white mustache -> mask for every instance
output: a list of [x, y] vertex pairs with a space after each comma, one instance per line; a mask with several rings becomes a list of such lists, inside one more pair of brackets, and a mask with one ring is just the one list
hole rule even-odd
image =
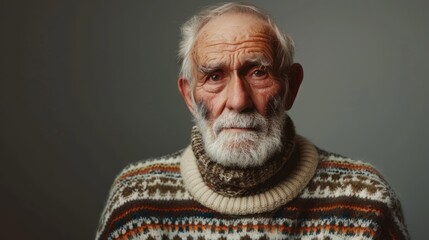
[[266, 126], [267, 122], [263, 116], [257, 113], [242, 113], [228, 112], [224, 112], [217, 118], [213, 124], [213, 129], [216, 135], [220, 133], [224, 128], [250, 128], [254, 129], [259, 130]]

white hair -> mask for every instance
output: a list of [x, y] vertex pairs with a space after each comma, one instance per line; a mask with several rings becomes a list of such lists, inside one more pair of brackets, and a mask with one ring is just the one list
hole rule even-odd
[[293, 62], [294, 48], [294, 43], [291, 37], [286, 34], [281, 32], [271, 17], [261, 9], [255, 6], [241, 3], [236, 3], [232, 2], [205, 8], [186, 22], [181, 28], [181, 40], [179, 48], [179, 59], [181, 66], [180, 73], [181, 77], [186, 78], [192, 85], [193, 79], [192, 71], [193, 67], [192, 51], [198, 34], [202, 27], [212, 19], [227, 13], [243, 13], [250, 14], [259, 18], [267, 23], [270, 27], [275, 38], [274, 40], [276, 56], [274, 56], [275, 61], [274, 65], [276, 74], [282, 79], [286, 80], [288, 71]]

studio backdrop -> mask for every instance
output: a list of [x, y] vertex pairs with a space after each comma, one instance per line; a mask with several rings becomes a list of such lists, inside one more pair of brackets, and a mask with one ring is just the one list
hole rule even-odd
[[[93, 239], [111, 185], [116, 175], [129, 163], [170, 153], [189, 145], [192, 119], [177, 90], [179, 26], [204, 6], [215, 3], [211, 1], [6, 1], [0, 2], [0, 157], [2, 165], [0, 169], [2, 239]], [[296, 125], [298, 133], [307, 137], [321, 148], [372, 163], [383, 174], [396, 192], [403, 205], [406, 221], [413, 239], [424, 239], [429, 198], [426, 192], [428, 162], [429, 83], [428, 79], [429, 27], [428, 3], [424, 1], [333, 1], [247, 1], [263, 8], [272, 14], [281, 29], [289, 33], [296, 42], [296, 61], [304, 66], [304, 81], [290, 114]]]

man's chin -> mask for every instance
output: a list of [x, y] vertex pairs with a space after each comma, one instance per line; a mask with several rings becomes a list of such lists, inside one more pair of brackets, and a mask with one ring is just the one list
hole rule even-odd
[[219, 139], [224, 139], [222, 140], [228, 143], [230, 139], [233, 142], [243, 140], [252, 140], [256, 141], [260, 133], [255, 129], [251, 128], [225, 128], [218, 132], [216, 138]]
[[254, 146], [250, 146], [250, 144], [244, 143], [235, 143], [234, 145], [230, 145], [217, 152], [212, 152], [213, 155], [208, 154], [212, 160], [226, 167], [233, 167], [246, 168], [260, 166], [264, 164], [267, 160], [266, 156], [262, 157], [254, 148]]
[[228, 142], [223, 144], [223, 149], [227, 151], [236, 153], [237, 154], [243, 154], [251, 151], [255, 151], [256, 149], [256, 145], [255, 141], [249, 140], [243, 140], [245, 141], [240, 141]]

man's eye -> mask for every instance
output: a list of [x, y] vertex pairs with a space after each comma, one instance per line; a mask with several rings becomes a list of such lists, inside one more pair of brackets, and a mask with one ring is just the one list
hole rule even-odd
[[212, 81], [217, 81], [221, 79], [221, 75], [219, 74], [213, 74], [209, 75], [208, 79]]
[[266, 70], [258, 69], [260, 70], [255, 70], [252, 75], [255, 77], [259, 78], [264, 77], [267, 75], [267, 71]]

